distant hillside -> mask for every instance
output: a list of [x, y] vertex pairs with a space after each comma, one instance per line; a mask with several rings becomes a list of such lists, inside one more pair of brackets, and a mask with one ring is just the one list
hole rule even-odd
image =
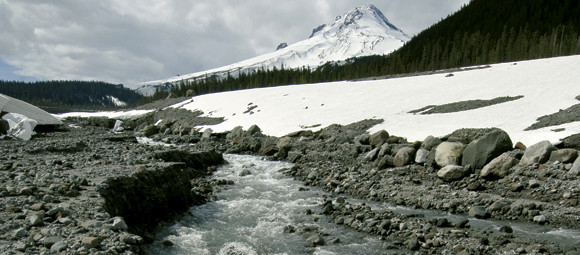
[[52, 110], [57, 112], [66, 111], [67, 109], [78, 110], [113, 109], [137, 104], [142, 96], [131, 89], [125, 88], [121, 85], [116, 85], [103, 82], [93, 81], [46, 81], [32, 82], [0, 81], [0, 93], [22, 100], [50, 111]]
[[[580, 54], [580, 0], [563, 0], [559, 1], [547, 0], [472, 0], [468, 5], [415, 36], [402, 47], [388, 55], [378, 55], [355, 58], [339, 63], [330, 62], [316, 68], [257, 70], [246, 75], [224, 78], [209, 76], [204, 79], [181, 83], [172, 89], [173, 94], [184, 95], [187, 90], [191, 89], [200, 94], [260, 87], [357, 79], [388, 75], [421, 72], [468, 66]], [[143, 101], [166, 97], [168, 92], [160, 91], [155, 95]]]

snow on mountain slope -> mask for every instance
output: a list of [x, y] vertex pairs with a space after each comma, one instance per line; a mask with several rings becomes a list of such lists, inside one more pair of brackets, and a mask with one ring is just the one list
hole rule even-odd
[[[372, 128], [370, 132], [384, 129], [394, 135], [405, 137], [410, 141], [423, 140], [427, 135], [442, 136], [460, 128], [474, 128], [497, 127], [506, 130], [514, 142], [520, 141], [530, 145], [542, 140], [549, 140], [556, 144], [560, 139], [580, 132], [580, 123], [576, 122], [529, 131], [523, 130], [536, 122], [537, 117], [554, 113], [580, 102], [574, 98], [580, 94], [580, 73], [577, 69], [580, 64], [580, 56], [572, 56], [512, 63], [495, 64], [488, 68], [457, 72], [451, 78], [444, 74], [440, 74], [371, 81], [341, 82], [288, 86], [256, 89], [210, 94], [194, 97], [172, 107], [203, 111], [206, 116], [225, 117], [226, 121], [220, 124], [206, 127], [218, 132], [227, 131], [237, 126], [242, 126], [246, 129], [256, 123], [265, 134], [279, 136], [295, 131], [314, 126], [318, 129], [334, 123], [347, 124], [369, 118], [384, 119], [383, 123]], [[520, 95], [524, 98], [513, 101], [467, 111], [429, 115], [413, 114], [408, 112], [430, 105], [439, 105], [462, 101], [480, 99], [490, 99], [507, 96], [515, 97]], [[245, 113], [252, 105], [253, 114]], [[558, 128], [564, 128], [564, 131], [554, 132]]]
[[207, 75], [216, 75], [224, 77], [229, 73], [236, 75], [239, 71], [248, 72], [261, 68], [270, 69], [274, 67], [297, 68], [305, 66], [315, 67], [330, 61], [339, 61], [354, 57], [387, 54], [397, 49], [410, 39], [405, 33], [389, 22], [379, 9], [372, 5], [358, 7], [343, 15], [336, 18], [333, 22], [314, 29], [312, 35], [307, 39], [273, 52], [226, 66], [205, 71], [159, 80], [142, 83], [138, 91], [143, 94], [151, 94], [156, 90], [151, 86], [167, 83], [173, 83]]

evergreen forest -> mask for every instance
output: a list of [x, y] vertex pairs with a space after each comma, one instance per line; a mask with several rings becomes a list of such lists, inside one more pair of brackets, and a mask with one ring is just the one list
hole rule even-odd
[[136, 105], [142, 97], [141, 95], [132, 90], [119, 85], [96, 81], [42, 81], [32, 82], [4, 81], [0, 80], [0, 94], [4, 94], [24, 101], [40, 107], [50, 112], [57, 112], [71, 110], [102, 110], [118, 108], [112, 98], [113, 97], [127, 104], [127, 106]]
[[269, 70], [258, 70], [251, 73], [229, 74], [225, 77], [209, 76], [195, 80], [183, 81], [173, 86], [170, 92], [159, 90], [151, 97], [144, 98], [143, 102], [152, 101], [166, 97], [170, 93], [182, 96], [189, 90], [202, 94], [251, 88], [357, 79], [389, 75], [423, 72], [467, 66], [472, 66], [580, 54], [580, 0], [472, 0], [468, 5], [415, 36], [401, 48], [388, 55], [356, 58], [340, 63], [327, 63], [315, 69], [306, 68], [294, 69], [276, 68]]

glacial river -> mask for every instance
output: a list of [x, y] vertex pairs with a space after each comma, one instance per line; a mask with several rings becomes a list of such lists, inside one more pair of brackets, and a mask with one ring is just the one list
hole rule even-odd
[[[381, 254], [385, 252], [384, 243], [377, 238], [331, 223], [329, 218], [308, 211], [318, 212], [325, 192], [315, 187], [305, 188], [301, 182], [283, 174], [279, 170], [293, 166], [288, 163], [267, 161], [255, 156], [225, 155], [228, 164], [222, 166], [214, 174], [213, 178], [234, 181], [234, 185], [221, 186], [223, 190], [217, 193], [217, 200], [200, 206], [192, 207], [189, 215], [182, 218], [174, 224], [163, 229], [157, 236], [157, 241], [149, 247], [148, 254], [208, 254], [233, 255], [274, 254]], [[580, 245], [580, 231], [574, 230], [551, 229], [550, 227], [532, 224], [491, 221], [470, 219], [470, 227], [497, 230], [503, 225], [511, 225], [515, 235], [526, 236], [556, 242]], [[401, 214], [421, 214], [428, 218], [433, 217], [446, 217], [452, 222], [456, 222], [467, 217], [428, 210], [418, 210], [402, 207], [394, 207], [384, 203], [372, 203], [366, 202], [375, 209], [388, 209]], [[306, 237], [319, 232], [326, 241], [326, 245], [315, 247], [307, 247]], [[302, 229], [313, 229], [313, 225], [319, 229], [314, 232], [300, 233]], [[296, 230], [295, 234], [284, 230], [288, 226], [293, 226]], [[243, 171], [250, 171], [246, 175], [240, 176]], [[358, 201], [349, 199], [352, 203]]]

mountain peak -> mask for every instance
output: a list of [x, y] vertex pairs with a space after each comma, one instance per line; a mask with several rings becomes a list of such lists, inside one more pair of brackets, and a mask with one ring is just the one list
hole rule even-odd
[[311, 38], [315, 36], [323, 34], [326, 36], [344, 34], [348, 31], [364, 29], [380, 30], [375, 32], [385, 33], [403, 42], [407, 41], [411, 38], [390, 22], [380, 10], [372, 4], [368, 4], [357, 7], [350, 11], [340, 16], [337, 16], [333, 23], [321, 25], [314, 29], [310, 37]]

